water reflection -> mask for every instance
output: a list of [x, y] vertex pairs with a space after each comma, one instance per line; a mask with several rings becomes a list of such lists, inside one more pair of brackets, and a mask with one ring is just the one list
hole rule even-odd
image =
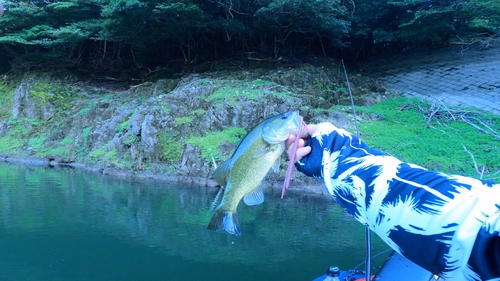
[[[364, 259], [364, 228], [350, 217], [332, 201], [290, 193], [282, 200], [276, 195], [267, 195], [265, 204], [251, 207], [240, 205], [239, 211], [243, 234], [239, 237], [205, 230], [212, 215], [209, 208], [217, 190], [200, 187], [174, 185], [159, 181], [120, 179], [72, 169], [52, 169], [0, 164], [0, 241], [2, 249], [0, 256], [0, 279], [9, 280], [254, 280], [310, 280], [322, 274], [328, 265], [333, 264], [346, 268], [353, 267]], [[372, 249], [375, 253], [387, 248], [376, 238]], [[380, 257], [374, 264], [381, 264], [384, 257]]]

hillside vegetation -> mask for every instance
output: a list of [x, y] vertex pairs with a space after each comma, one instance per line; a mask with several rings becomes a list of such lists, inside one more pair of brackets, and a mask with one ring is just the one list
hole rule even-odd
[[[228, 66], [239, 66], [247, 60], [293, 63], [317, 56], [356, 61], [420, 49], [427, 49], [454, 44], [466, 45], [476, 42], [487, 44], [498, 41], [500, 30], [500, 2], [469, 0], [459, 1], [409, 0], [384, 1], [380, 0], [262, 0], [258, 1], [232, 0], [64, 0], [55, 1], [34, 0], [3, 0], [6, 11], [0, 19], [1, 73], [10, 70], [22, 71], [55, 69], [72, 69], [83, 75], [102, 80], [110, 78], [137, 83], [161, 71], [176, 75], [188, 66], [204, 70], [219, 70]], [[220, 60], [229, 60], [221, 65]]]

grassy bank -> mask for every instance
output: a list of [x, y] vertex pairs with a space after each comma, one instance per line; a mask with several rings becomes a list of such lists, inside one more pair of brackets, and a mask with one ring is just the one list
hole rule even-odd
[[500, 179], [500, 116], [491, 114], [474, 109], [447, 107], [442, 104], [435, 104], [417, 99], [399, 98], [393, 98], [370, 107], [358, 107], [358, 112], [362, 120], [359, 125], [362, 139], [371, 146], [392, 154], [404, 161], [420, 165], [436, 171], [470, 176], [487, 179], [496, 180]]

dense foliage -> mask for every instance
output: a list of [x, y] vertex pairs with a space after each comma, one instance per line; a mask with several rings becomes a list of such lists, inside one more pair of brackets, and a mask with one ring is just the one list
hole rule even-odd
[[272, 60], [290, 60], [312, 55], [339, 57], [354, 60], [367, 58], [374, 54], [389, 53], [425, 46], [440, 46], [455, 42], [467, 44], [480, 40], [497, 40], [500, 32], [500, 2], [495, 0], [396, 0], [390, 1], [374, 0], [128, 0], [4, 0], [5, 14], [0, 19], [1, 72], [12, 67], [26, 69], [43, 66], [70, 67], [91, 72], [97, 70], [108, 72], [138, 70], [146, 73], [175, 64], [197, 64], [221, 59], [250, 58]]

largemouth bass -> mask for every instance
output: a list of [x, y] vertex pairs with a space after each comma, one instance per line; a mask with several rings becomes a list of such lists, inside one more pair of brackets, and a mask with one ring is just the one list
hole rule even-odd
[[288, 138], [290, 133], [299, 134], [299, 128], [303, 120], [299, 115], [298, 110], [281, 114], [267, 119], [263, 121], [248, 133], [238, 145], [230, 158], [222, 163], [218, 167], [214, 172], [214, 178], [220, 185], [225, 187], [223, 197], [221, 202], [218, 206], [207, 228], [211, 230], [219, 231], [224, 230], [231, 234], [241, 235], [241, 230], [237, 212], [237, 206], [242, 199], [246, 205], [256, 205], [264, 202], [264, 195], [260, 184], [270, 169], [279, 171], [281, 156], [285, 149], [285, 142]]

